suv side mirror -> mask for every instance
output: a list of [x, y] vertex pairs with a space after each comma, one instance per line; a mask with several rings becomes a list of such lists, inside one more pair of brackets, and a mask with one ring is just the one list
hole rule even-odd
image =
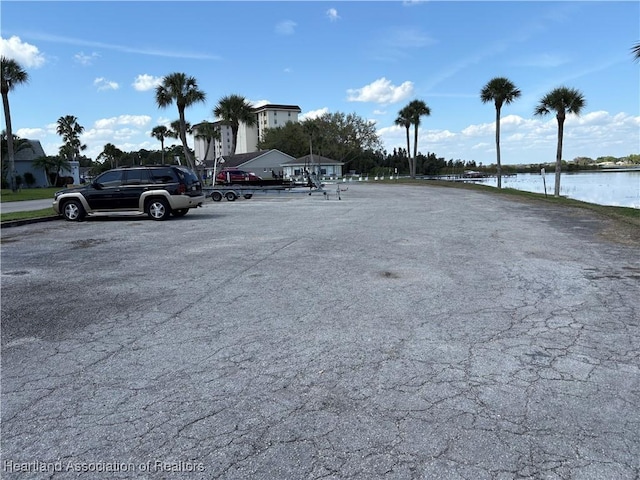
[[91, 185], [92, 185], [92, 187], [98, 190], [102, 189], [103, 185], [100, 183], [96, 181], [93, 181]]

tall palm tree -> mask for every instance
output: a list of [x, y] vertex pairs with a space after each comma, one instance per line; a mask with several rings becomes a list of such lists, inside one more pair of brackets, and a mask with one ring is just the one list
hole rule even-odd
[[16, 176], [13, 137], [8, 93], [14, 89], [16, 85], [22, 84], [28, 82], [28, 73], [24, 71], [20, 64], [14, 60], [1, 55], [0, 62], [1, 75], [0, 80], [0, 91], [2, 98], [6, 127], [6, 132], [8, 156], [9, 183], [11, 190], [15, 192], [17, 188], [15, 177]]
[[422, 116], [430, 116], [431, 111], [424, 101], [416, 99], [412, 101], [400, 111], [404, 112], [404, 116], [414, 127], [414, 148], [413, 157], [410, 161], [410, 174], [411, 178], [415, 178], [416, 174], [416, 163], [418, 139], [418, 131]]
[[157, 125], [159, 126], [154, 127], [151, 132], [151, 136], [155, 138], [161, 142], [161, 152], [162, 164], [166, 163], [165, 162], [165, 156], [164, 141], [168, 136], [168, 130], [169, 130], [166, 126], [162, 125]]
[[504, 77], [494, 77], [481, 89], [480, 96], [482, 103], [494, 102], [496, 111], [496, 141], [497, 163], [497, 187], [501, 189], [501, 163], [500, 140], [500, 130], [501, 110], [503, 105], [512, 103], [517, 98], [521, 96], [521, 91], [508, 79]]
[[219, 101], [213, 112], [215, 117], [220, 118], [223, 123], [231, 127], [232, 135], [232, 145], [231, 152], [235, 155], [237, 148], [237, 141], [239, 126], [241, 122], [251, 127], [257, 123], [257, 118], [253, 107], [243, 96], [232, 94], [227, 96], [222, 97]]
[[555, 183], [554, 196], [558, 197], [560, 194], [560, 183], [564, 124], [567, 113], [579, 115], [583, 109], [586, 103], [584, 96], [579, 90], [566, 87], [558, 87], [543, 96], [539, 103], [534, 110], [535, 115], [542, 116], [555, 111], [558, 124], [558, 135], [556, 156]]
[[63, 146], [60, 147], [60, 154], [65, 156], [69, 162], [75, 159], [79, 153], [87, 148], [80, 140], [80, 136], [84, 131], [84, 127], [79, 124], [77, 118], [72, 115], [65, 115], [67, 116], [60, 117], [57, 122], [56, 133], [62, 137], [63, 141]]
[[195, 168], [195, 162], [187, 146], [186, 133], [185, 109], [199, 102], [205, 102], [206, 98], [206, 94], [198, 88], [197, 82], [195, 78], [179, 72], [175, 72], [164, 77], [162, 83], [156, 87], [156, 102], [159, 108], [165, 108], [175, 102], [179, 115], [179, 137], [182, 144], [185, 157], [191, 168]]
[[407, 105], [398, 112], [398, 116], [395, 121], [395, 124], [401, 126], [405, 127], [406, 131], [407, 150], [407, 154], [409, 166], [410, 176], [412, 171], [412, 164], [410, 150], [410, 135], [409, 131], [412, 123], [410, 117], [410, 113]]

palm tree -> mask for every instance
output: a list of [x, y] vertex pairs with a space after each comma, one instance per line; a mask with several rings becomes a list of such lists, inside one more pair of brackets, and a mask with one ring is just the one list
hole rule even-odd
[[1, 75], [0, 80], [0, 91], [2, 98], [6, 127], [6, 133], [8, 156], [9, 183], [11, 190], [15, 192], [17, 189], [15, 178], [16, 173], [15, 168], [15, 163], [13, 137], [8, 93], [15, 88], [16, 85], [22, 84], [28, 82], [28, 73], [24, 71], [20, 64], [14, 60], [1, 55], [0, 62]]
[[110, 162], [110, 167], [114, 169], [114, 162], [117, 169], [118, 165], [118, 160], [121, 159], [124, 153], [114, 145], [110, 143], [104, 144], [103, 151], [95, 159], [100, 161], [104, 160]]
[[252, 106], [245, 98], [239, 95], [232, 94], [221, 98], [218, 103], [213, 112], [215, 117], [220, 118], [223, 123], [231, 127], [232, 135], [232, 146], [231, 150], [232, 154], [236, 154], [239, 125], [241, 122], [251, 127], [257, 123], [257, 119]]
[[182, 144], [185, 157], [191, 168], [195, 168], [195, 163], [187, 146], [186, 133], [185, 109], [193, 105], [198, 102], [205, 102], [206, 96], [204, 92], [198, 89], [197, 80], [193, 77], [187, 76], [183, 73], [176, 72], [168, 75], [163, 78], [162, 84], [157, 86], [156, 91], [156, 102], [159, 108], [165, 108], [175, 102], [179, 115], [179, 137]]
[[65, 154], [56, 156], [41, 156], [34, 160], [32, 164], [35, 168], [43, 169], [47, 178], [47, 182], [51, 183], [51, 177], [52, 173], [55, 173], [55, 177], [53, 181], [53, 186], [57, 186], [60, 173], [62, 170], [71, 171], [71, 165]]
[[[0, 132], [0, 160], [2, 164], [2, 179], [6, 181], [7, 175], [8, 166], [4, 159], [8, 159], [8, 142], [5, 129]], [[13, 135], [13, 142], [14, 158], [17, 153], [25, 149], [29, 149], [33, 150], [30, 140], [21, 138], [16, 135]]]
[[68, 115], [59, 118], [57, 122], [56, 133], [63, 138], [63, 146], [60, 147], [60, 154], [65, 155], [68, 161], [75, 160], [80, 151], [86, 150], [87, 146], [81, 143], [80, 136], [84, 131], [84, 127], [79, 124], [77, 118], [72, 115]]
[[[214, 123], [204, 121], [197, 125], [195, 129], [195, 138], [202, 139], [206, 145], [205, 152], [204, 156], [202, 160], [205, 162], [208, 156], [211, 145], [214, 144], [214, 140], [220, 140], [220, 133], [219, 128], [214, 125]], [[215, 156], [215, 150], [214, 152], [214, 158]]]
[[46, 179], [48, 186], [51, 182], [51, 174], [56, 168], [57, 157], [49, 156], [42, 156], [33, 160], [32, 165], [35, 168], [44, 170]]
[[494, 77], [481, 89], [480, 96], [482, 103], [494, 102], [496, 111], [496, 140], [497, 162], [497, 187], [501, 189], [501, 163], [500, 140], [500, 129], [501, 109], [504, 104], [510, 104], [521, 95], [521, 91], [508, 79], [504, 77]]
[[163, 125], [159, 125], [154, 127], [151, 132], [151, 136], [155, 138], [161, 142], [161, 152], [162, 164], [166, 163], [165, 162], [165, 157], [164, 140], [169, 136], [168, 133], [169, 129]]
[[535, 109], [533, 114], [541, 116], [551, 113], [551, 111], [555, 111], [558, 124], [558, 134], [556, 159], [554, 196], [558, 197], [560, 194], [560, 183], [564, 124], [567, 113], [579, 115], [584, 107], [586, 103], [584, 96], [579, 90], [565, 87], [558, 87], [546, 94]]
[[[423, 100], [417, 100], [412, 101], [399, 112], [399, 116], [396, 120], [396, 124], [405, 125], [407, 121], [414, 126], [414, 147], [413, 158], [410, 158], [410, 174], [411, 178], [415, 178], [416, 172], [416, 163], [418, 139], [418, 128], [421, 122], [420, 119], [423, 116], [429, 116], [431, 113], [430, 109]], [[408, 141], [408, 151], [407, 153], [410, 157], [409, 143]]]
[[410, 151], [410, 137], [409, 130], [412, 123], [410, 117], [410, 113], [407, 106], [406, 106], [398, 112], [398, 116], [395, 121], [395, 125], [404, 126], [406, 130], [407, 152], [409, 167], [410, 175], [412, 171], [412, 165]]
[[640, 60], [640, 42], [638, 42], [631, 48], [633, 57], [634, 55], [634, 60]]

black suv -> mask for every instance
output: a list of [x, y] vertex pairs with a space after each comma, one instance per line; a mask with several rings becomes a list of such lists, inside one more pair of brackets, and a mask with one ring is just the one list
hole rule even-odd
[[70, 221], [79, 221], [87, 214], [96, 212], [131, 211], [146, 213], [154, 220], [166, 220], [171, 213], [175, 216], [185, 216], [189, 209], [201, 206], [205, 198], [202, 191], [202, 185], [198, 178], [190, 169], [176, 165], [125, 167], [107, 171], [95, 178], [91, 183], [84, 186], [69, 188], [56, 192], [53, 204], [54, 211]]

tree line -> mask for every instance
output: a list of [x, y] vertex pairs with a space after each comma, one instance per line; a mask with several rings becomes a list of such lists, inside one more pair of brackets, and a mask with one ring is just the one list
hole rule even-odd
[[[267, 129], [257, 148], [262, 149], [275, 148], [297, 158], [311, 152], [344, 162], [347, 170], [372, 171], [386, 168], [408, 173], [413, 178], [420, 173], [428, 175], [447, 167], [447, 162], [433, 153], [424, 156], [418, 152], [418, 134], [422, 116], [431, 116], [431, 109], [423, 100], [415, 99], [400, 110], [394, 124], [406, 128], [407, 150], [396, 149], [391, 153], [382, 150], [374, 125], [354, 114], [330, 113], [298, 123], [289, 123], [277, 128]], [[179, 138], [183, 157], [190, 168], [197, 169], [194, 151], [187, 145], [187, 134], [192, 128], [186, 119], [185, 110], [192, 105], [206, 101], [206, 94], [199, 87], [196, 79], [181, 72], [175, 72], [163, 77], [155, 92], [155, 102], [160, 109], [176, 104], [179, 118], [169, 128], [162, 125], [154, 126], [150, 135], [161, 142], [160, 161], [165, 162], [165, 138]], [[541, 116], [555, 113], [558, 125], [554, 195], [559, 197], [564, 127], [567, 114], [580, 114], [586, 103], [584, 95], [576, 89], [562, 86], [553, 89], [542, 97], [534, 111], [534, 115]], [[15, 154], [19, 139], [13, 135], [8, 94], [18, 85], [28, 82], [29, 75], [16, 60], [2, 56], [0, 86], [6, 125], [3, 137], [6, 141], [6, 163], [3, 154], [2, 177], [12, 190], [16, 190]], [[88, 147], [79, 140], [84, 129], [73, 114], [58, 118], [56, 133], [62, 137], [63, 143], [57, 156], [37, 159], [33, 166], [45, 170], [48, 175], [55, 171], [56, 181], [61, 171], [68, 169], [72, 160], [86, 160], [79, 154]], [[494, 77], [480, 90], [480, 100], [484, 103], [494, 103], [496, 114], [496, 162], [497, 186], [501, 188], [500, 122], [502, 106], [512, 104], [522, 93], [507, 77]], [[238, 132], [241, 122], [252, 127], [257, 121], [253, 107], [243, 96], [232, 94], [221, 98], [213, 110], [214, 117], [230, 127], [232, 134], [232, 152], [236, 152]], [[141, 152], [125, 154], [108, 142], [96, 160], [102, 160], [102, 166], [112, 167], [127, 160], [141, 164], [151, 155], [142, 156]], [[201, 122], [194, 134], [205, 141], [207, 150], [219, 134], [210, 122]], [[634, 60], [640, 59], [640, 42], [631, 48]], [[413, 155], [411, 155], [410, 134], [411, 126], [413, 130]]]

